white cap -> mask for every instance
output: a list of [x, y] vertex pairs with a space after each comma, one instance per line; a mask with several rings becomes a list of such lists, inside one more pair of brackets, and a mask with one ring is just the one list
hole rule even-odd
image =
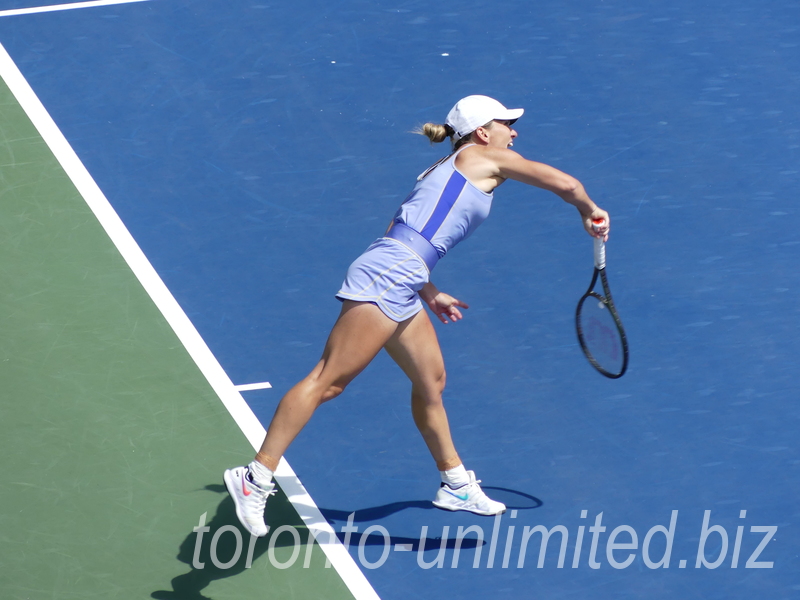
[[508, 109], [499, 102], [489, 97], [481, 95], [473, 95], [460, 99], [447, 115], [446, 122], [455, 132], [453, 143], [467, 136], [480, 127], [494, 120], [509, 121], [515, 121], [523, 115], [525, 109]]

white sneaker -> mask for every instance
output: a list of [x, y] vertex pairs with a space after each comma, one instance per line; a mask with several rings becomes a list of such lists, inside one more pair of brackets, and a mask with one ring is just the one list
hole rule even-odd
[[437, 493], [433, 503], [438, 508], [454, 511], [463, 510], [486, 516], [496, 515], [505, 512], [506, 505], [488, 498], [479, 485], [481, 480], [477, 480], [473, 471], [467, 471], [470, 482], [464, 486], [454, 489], [443, 483]]
[[244, 527], [253, 535], [259, 537], [264, 536], [269, 532], [264, 520], [264, 512], [266, 503], [269, 496], [275, 493], [275, 484], [270, 482], [269, 489], [263, 489], [250, 480], [248, 466], [243, 466], [225, 471], [223, 477], [226, 487], [234, 502], [237, 516]]

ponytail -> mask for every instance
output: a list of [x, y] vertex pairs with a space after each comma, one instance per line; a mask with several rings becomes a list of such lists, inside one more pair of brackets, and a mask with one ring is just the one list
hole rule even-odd
[[438, 143], [442, 142], [449, 137], [453, 136], [455, 132], [449, 125], [443, 124], [426, 123], [412, 132], [414, 133], [426, 136], [430, 141], [432, 143]]

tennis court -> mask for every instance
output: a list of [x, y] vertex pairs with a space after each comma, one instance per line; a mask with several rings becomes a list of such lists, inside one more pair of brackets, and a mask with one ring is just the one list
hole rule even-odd
[[[457, 593], [482, 598], [794, 598], [800, 594], [796, 383], [798, 344], [796, 192], [800, 178], [798, 3], [595, 2], [402, 3], [306, 0], [292, 5], [175, 0], [76, 3], [48, 8], [26, 0], [0, 4], [0, 324], [0, 373], [3, 383], [0, 587], [4, 598], [427, 598]], [[291, 448], [267, 513], [272, 535], [250, 546], [220, 480], [223, 469], [248, 461], [282, 394], [314, 364], [340, 307], [333, 297], [349, 264], [385, 227], [417, 175], [447, 151], [407, 132], [424, 121], [440, 121], [457, 99], [476, 92], [526, 109], [514, 149], [575, 175], [613, 219], [607, 273], [632, 347], [629, 372], [616, 382], [599, 376], [583, 358], [574, 331], [574, 308], [591, 277], [592, 249], [573, 210], [551, 194], [510, 182], [497, 191], [491, 217], [435, 269], [436, 286], [470, 303], [464, 322], [437, 329], [448, 369], [447, 410], [461, 456], [509, 511], [497, 520], [433, 509], [438, 474], [409, 414], [407, 380], [383, 354], [335, 402], [324, 405]]]

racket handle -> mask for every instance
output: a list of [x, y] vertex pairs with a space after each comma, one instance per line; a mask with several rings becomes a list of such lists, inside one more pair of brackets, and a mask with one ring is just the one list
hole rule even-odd
[[604, 269], [606, 265], [605, 250], [605, 242], [600, 238], [594, 238], [594, 263], [596, 268], [600, 270]]
[[[604, 269], [606, 264], [605, 251], [605, 243], [602, 238], [594, 238], [594, 259], [595, 267], [599, 270]], [[594, 219], [592, 225], [593, 230], [597, 231], [605, 225], [605, 219]]]

